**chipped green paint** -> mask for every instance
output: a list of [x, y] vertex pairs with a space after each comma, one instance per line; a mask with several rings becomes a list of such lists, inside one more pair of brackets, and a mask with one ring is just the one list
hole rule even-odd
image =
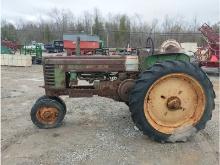
[[60, 88], [65, 88], [65, 73], [61, 67], [62, 66], [56, 65], [55, 66], [55, 87]]
[[70, 72], [70, 81], [77, 80], [77, 73], [73, 72]]
[[[62, 65], [57, 64], [59, 65], [55, 65], [55, 88], [65, 88], [66, 84], [66, 74], [64, 70], [64, 66], [66, 70], [69, 70], [69, 76], [70, 81], [76, 80], [77, 78], [77, 73], [74, 71], [77, 70], [81, 69], [83, 70], [87, 69], [88, 70], [96, 68], [97, 69], [101, 68], [105, 68], [108, 69], [108, 66], [106, 65], [96, 65], [92, 64], [86, 65], [82, 64], [68, 65]], [[143, 59], [139, 58], [139, 65], [141, 69], [140, 71], [141, 71], [145, 70], [153, 65], [157, 62], [160, 62], [168, 60], [175, 60], [190, 61], [190, 57], [188, 55], [181, 53], [170, 53], [168, 54], [162, 54], [152, 55], [147, 57], [143, 57]]]
[[141, 70], [145, 70], [155, 64], [155, 63], [164, 61], [169, 60], [178, 60], [185, 61], [189, 62], [190, 61], [190, 57], [187, 55], [183, 53], [170, 53], [168, 54], [164, 54], [152, 55], [145, 58], [141, 68], [143, 69]]

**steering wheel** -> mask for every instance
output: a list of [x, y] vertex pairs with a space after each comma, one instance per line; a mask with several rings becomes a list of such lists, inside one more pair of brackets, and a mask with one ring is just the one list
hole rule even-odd
[[154, 53], [154, 43], [152, 38], [150, 37], [148, 37], [146, 41], [146, 48], [148, 55], [153, 55]]

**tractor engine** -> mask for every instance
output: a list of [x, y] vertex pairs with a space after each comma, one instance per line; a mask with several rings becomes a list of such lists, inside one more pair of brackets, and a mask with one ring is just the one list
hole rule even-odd
[[118, 101], [122, 101], [127, 102], [128, 100], [129, 92], [132, 88], [134, 84], [134, 79], [136, 79], [139, 72], [139, 65], [138, 56], [73, 56], [69, 57], [45, 57], [44, 62], [45, 88], [47, 95], [51, 96], [64, 95], [68, 94], [71, 97], [90, 97], [96, 95], [112, 98]]

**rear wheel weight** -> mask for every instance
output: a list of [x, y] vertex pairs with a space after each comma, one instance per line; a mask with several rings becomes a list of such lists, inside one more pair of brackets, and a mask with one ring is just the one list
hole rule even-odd
[[139, 129], [143, 131], [143, 133], [148, 135], [152, 139], [161, 142], [168, 142], [185, 141], [196, 132], [204, 128], [207, 121], [211, 119], [212, 110], [214, 109], [214, 93], [212, 85], [205, 73], [200, 71], [200, 68], [190, 63], [181, 61], [168, 61], [155, 64], [149, 71], [143, 72], [141, 76], [137, 81], [130, 95], [129, 106], [133, 120]]

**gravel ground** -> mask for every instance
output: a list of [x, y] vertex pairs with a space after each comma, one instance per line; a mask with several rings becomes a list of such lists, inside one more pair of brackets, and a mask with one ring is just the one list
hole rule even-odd
[[37, 98], [44, 94], [44, 90], [38, 86], [43, 85], [42, 66], [33, 66], [31, 67], [2, 67], [2, 72], [1, 103], [2, 107], [1, 111], [2, 137], [1, 142], [2, 160], [2, 164], [9, 165], [38, 165], [61, 164], [65, 165], [70, 164], [127, 164], [172, 165], [182, 164], [193, 165], [212, 165], [219, 164], [219, 77], [211, 74], [210, 78], [213, 83], [217, 95], [216, 102], [216, 109], [213, 113], [212, 120], [208, 122], [207, 126], [189, 141], [185, 143], [175, 143], [161, 144], [151, 140], [134, 127], [128, 107], [123, 103], [116, 102], [110, 99], [95, 96], [91, 98], [73, 98], [63, 97], [67, 105], [68, 110], [63, 125], [59, 128], [47, 130], [38, 129], [32, 123], [30, 119], [30, 110]]

